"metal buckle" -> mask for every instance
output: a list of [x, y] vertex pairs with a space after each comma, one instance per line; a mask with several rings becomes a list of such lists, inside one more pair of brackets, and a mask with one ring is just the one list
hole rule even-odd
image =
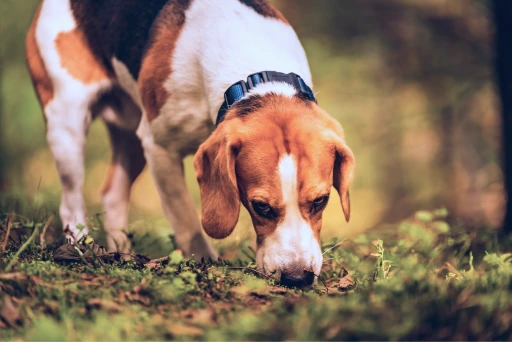
[[[247, 78], [247, 82], [248, 88], [249, 90], [253, 88], [259, 84], [260, 83], [265, 83], [269, 81], [267, 73], [264, 71], [262, 72], [254, 73], [249, 75]], [[258, 76], [260, 80], [256, 83], [254, 82], [255, 76]]]
[[295, 87], [297, 90], [297, 83], [296, 76], [294, 73], [290, 73], [286, 74], [278, 72], [272, 71], [267, 71], [267, 77], [269, 81], [273, 81], [286, 83], [291, 85]]

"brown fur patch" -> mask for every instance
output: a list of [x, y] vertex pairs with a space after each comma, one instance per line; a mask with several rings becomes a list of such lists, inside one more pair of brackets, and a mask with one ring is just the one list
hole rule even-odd
[[240, 2], [249, 7], [250, 7], [259, 14], [265, 17], [277, 19], [289, 25], [290, 25], [287, 20], [280, 11], [270, 4], [265, 0], [239, 0]]
[[36, 39], [36, 29], [41, 9], [41, 5], [40, 5], [35, 15], [27, 34], [25, 48], [26, 60], [30, 73], [30, 75], [40, 103], [43, 108], [50, 102], [53, 97], [54, 93], [53, 85], [47, 71], [42, 58], [40, 54]]
[[109, 79], [110, 75], [108, 70], [101, 60], [94, 55], [83, 32], [80, 29], [76, 28], [70, 31], [59, 33], [55, 40], [55, 45], [59, 55], [62, 67], [65, 68], [72, 77], [86, 84], [98, 82], [102, 80]]
[[145, 112], [149, 121], [151, 121], [157, 117], [161, 108], [165, 103], [170, 95], [164, 87], [164, 83], [172, 72], [170, 61], [172, 57], [176, 42], [178, 39], [185, 21], [185, 13], [190, 4], [190, 0], [184, 0], [175, 2], [169, 2], [162, 10], [155, 22], [151, 40], [148, 45], [149, 46], [143, 59], [138, 81], [141, 97]]

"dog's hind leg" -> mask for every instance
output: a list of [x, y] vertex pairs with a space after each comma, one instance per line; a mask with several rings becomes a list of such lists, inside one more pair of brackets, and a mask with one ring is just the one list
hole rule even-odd
[[133, 183], [145, 167], [145, 161], [141, 143], [135, 133], [139, 123], [141, 114], [140, 110], [132, 100], [129, 95], [118, 86], [114, 86], [111, 91], [107, 92], [93, 107], [93, 113], [102, 117], [106, 124], [109, 133], [112, 151], [112, 157], [101, 192], [104, 211], [104, 226], [107, 237], [107, 246], [109, 251], [129, 252], [130, 248], [130, 242], [127, 235], [130, 192]]
[[130, 192], [132, 184], [145, 167], [145, 161], [140, 141], [134, 133], [112, 125], [108, 125], [112, 148], [112, 159], [102, 191], [103, 203], [105, 214], [105, 228], [107, 235], [108, 251], [128, 252], [130, 248], [130, 243], [127, 237], [128, 216]]
[[45, 114], [48, 144], [56, 162], [62, 188], [62, 195], [60, 207], [60, 216], [68, 239], [78, 239], [87, 232], [87, 228], [80, 229], [86, 224], [85, 204], [82, 191], [84, 178], [84, 154], [87, 130], [92, 119], [91, 106], [103, 90], [110, 87], [112, 83], [104, 66], [99, 63], [92, 53], [83, 35], [77, 28], [67, 1], [45, 1], [41, 5], [28, 32], [26, 42], [26, 53], [28, 65], [34, 85]]
[[130, 248], [130, 242], [127, 236], [129, 202], [131, 187], [133, 183], [145, 167], [145, 161], [141, 143], [135, 133], [140, 117], [140, 111], [128, 98], [125, 93], [117, 93], [117, 106], [108, 106], [101, 114], [107, 123], [112, 149], [112, 158], [102, 190], [103, 203], [105, 214], [105, 228], [107, 235], [108, 250], [113, 251], [128, 252]]
[[67, 238], [79, 239], [83, 235], [88, 233], [86, 225], [86, 213], [83, 195], [84, 169], [84, 156], [86, 133], [90, 120], [89, 113], [84, 109], [82, 104], [73, 110], [72, 103], [67, 102], [63, 99], [58, 98], [54, 100], [59, 103], [59, 109], [48, 106], [50, 108], [45, 108], [45, 114], [47, 118], [47, 140], [55, 160], [60, 179], [62, 190], [60, 209], [60, 215]]

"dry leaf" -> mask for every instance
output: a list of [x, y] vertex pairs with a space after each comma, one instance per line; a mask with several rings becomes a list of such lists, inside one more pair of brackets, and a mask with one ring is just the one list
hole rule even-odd
[[15, 306], [11, 296], [5, 295], [3, 297], [2, 304], [0, 310], [0, 316], [9, 326], [13, 327], [21, 325], [21, 316], [18, 310]]
[[150, 262], [151, 260], [151, 259], [144, 255], [140, 254], [137, 254], [133, 256], [133, 261], [139, 265], [143, 265]]
[[347, 291], [351, 289], [355, 284], [355, 282], [352, 278], [350, 274], [347, 273], [344, 277], [339, 280], [338, 285], [338, 289], [341, 291]]
[[110, 313], [116, 313], [120, 311], [121, 309], [120, 305], [115, 302], [98, 298], [92, 298], [87, 301], [87, 308], [88, 310], [97, 309], [104, 309], [108, 311]]
[[76, 249], [74, 245], [70, 244], [64, 244], [58, 248], [54, 251], [53, 256], [55, 261], [79, 261], [81, 260], [79, 252]]

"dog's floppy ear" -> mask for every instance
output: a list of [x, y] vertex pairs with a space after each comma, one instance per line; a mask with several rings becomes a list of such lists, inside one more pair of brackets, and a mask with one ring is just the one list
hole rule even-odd
[[338, 137], [335, 142], [336, 153], [333, 172], [333, 184], [340, 196], [342, 208], [347, 222], [350, 220], [350, 206], [349, 187], [352, 182], [354, 176], [355, 160], [353, 153], [343, 140]]
[[194, 165], [197, 179], [199, 184], [200, 190], [202, 210], [202, 224], [205, 231], [209, 236], [219, 239], [224, 238], [231, 234], [238, 220], [240, 208], [239, 194], [235, 170], [235, 163], [238, 146], [238, 142], [231, 140], [223, 129], [224, 127], [218, 127], [204, 143], [199, 148], [194, 158]]

